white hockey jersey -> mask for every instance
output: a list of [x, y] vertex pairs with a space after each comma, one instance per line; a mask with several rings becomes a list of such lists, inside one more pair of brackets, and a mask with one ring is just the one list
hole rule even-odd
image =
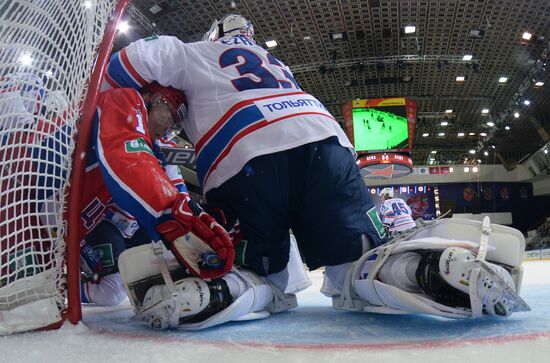
[[337, 121], [315, 97], [301, 90], [287, 67], [267, 51], [245, 37], [225, 37], [213, 42], [184, 43], [174, 37], [160, 36], [140, 40], [131, 44], [111, 57], [104, 87], [131, 87], [137, 89], [150, 82], [155, 81], [184, 91], [188, 102], [188, 119], [184, 128], [196, 150], [197, 174], [205, 192], [220, 185], [240, 171], [248, 161], [257, 156], [293, 148], [308, 143], [336, 136], [341, 144], [353, 153], [353, 148]]
[[383, 223], [389, 225], [389, 231], [392, 232], [399, 231], [403, 231], [415, 227], [416, 225], [412, 217], [412, 212], [410, 208], [402, 199], [398, 198], [392, 198], [384, 201], [380, 207], [380, 211], [381, 219]]

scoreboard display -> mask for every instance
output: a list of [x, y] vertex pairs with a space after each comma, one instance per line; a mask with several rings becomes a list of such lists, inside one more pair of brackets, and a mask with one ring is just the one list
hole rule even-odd
[[364, 99], [351, 101], [344, 106], [343, 113], [346, 131], [347, 135], [358, 153], [385, 152], [411, 152], [414, 128], [416, 121], [416, 102], [405, 98], [379, 98], [375, 99]]

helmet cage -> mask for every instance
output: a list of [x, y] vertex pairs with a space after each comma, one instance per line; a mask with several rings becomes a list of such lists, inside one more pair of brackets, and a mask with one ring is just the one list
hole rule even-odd
[[253, 40], [254, 32], [254, 28], [250, 21], [238, 14], [228, 14], [220, 20], [215, 20], [212, 24], [210, 28], [205, 34], [202, 39], [204, 41], [208, 41], [212, 42], [226, 36], [245, 36]]
[[179, 135], [184, 128], [184, 121], [187, 116], [187, 109], [184, 103], [180, 104], [177, 110], [173, 110], [173, 105], [169, 102], [166, 99], [162, 93], [155, 93], [151, 96], [152, 101], [150, 104], [151, 109], [156, 105], [160, 103], [167, 105], [170, 110], [172, 115], [173, 125], [166, 129], [163, 139], [168, 141]]

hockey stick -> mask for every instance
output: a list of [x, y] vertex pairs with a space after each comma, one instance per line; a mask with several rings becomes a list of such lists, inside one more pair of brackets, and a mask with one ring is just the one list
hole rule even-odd
[[165, 156], [167, 164], [191, 167], [195, 165], [195, 149], [191, 148], [177, 147], [161, 147], [161, 150]]

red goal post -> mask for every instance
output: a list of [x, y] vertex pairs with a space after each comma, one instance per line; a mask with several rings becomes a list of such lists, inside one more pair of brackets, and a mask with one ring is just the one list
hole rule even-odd
[[0, 4], [0, 335], [32, 330], [59, 327], [65, 319], [75, 323], [81, 319], [78, 227], [80, 222], [80, 193], [78, 187], [84, 171], [92, 124], [100, 86], [113, 44], [117, 25], [129, 0], [51, 0], [40, 2], [29, 0], [6, 0]]

